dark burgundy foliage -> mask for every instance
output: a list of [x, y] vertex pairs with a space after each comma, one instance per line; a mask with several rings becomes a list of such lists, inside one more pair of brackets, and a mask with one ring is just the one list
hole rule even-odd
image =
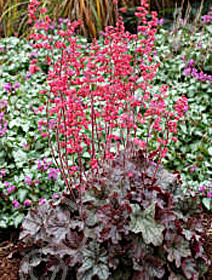
[[105, 164], [98, 176], [88, 175], [89, 181], [85, 191], [77, 194], [77, 204], [71, 200], [68, 193], [62, 193], [59, 199], [30, 210], [23, 224], [23, 230], [20, 237], [28, 247], [23, 250], [23, 255], [33, 249], [40, 249], [41, 257], [29, 265], [29, 260], [25, 259], [21, 268], [25, 275], [29, 274], [30, 266], [39, 270], [41, 262], [45, 264], [42, 273], [42, 277], [46, 276], [59, 269], [58, 257], [62, 259], [73, 279], [82, 280], [86, 279], [113, 280], [141, 280], [166, 279], [170, 280], [193, 279], [201, 279], [205, 267], [209, 264], [205, 256], [201, 241], [202, 230], [200, 220], [201, 209], [194, 194], [184, 193], [181, 189], [179, 174], [174, 175], [169, 173], [160, 166], [155, 174], [154, 167], [150, 166], [147, 160], [138, 155], [132, 157], [122, 151], [115, 159]]

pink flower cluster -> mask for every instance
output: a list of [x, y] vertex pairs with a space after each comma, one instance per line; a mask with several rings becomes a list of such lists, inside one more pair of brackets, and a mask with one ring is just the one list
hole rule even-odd
[[[29, 17], [35, 21], [36, 32], [30, 36], [34, 41], [35, 50], [44, 49], [50, 51], [56, 49], [60, 51], [61, 55], [56, 62], [51, 53], [46, 58], [50, 67], [48, 75], [48, 89], [42, 90], [41, 94], [45, 94], [48, 98], [47, 107], [47, 119], [39, 121], [39, 125], [43, 127], [43, 135], [48, 137], [51, 143], [51, 133], [55, 132], [59, 161], [56, 160], [58, 168], [61, 172], [64, 180], [68, 184], [69, 175], [82, 177], [84, 166], [82, 160], [83, 151], [90, 154], [89, 164], [93, 170], [98, 168], [104, 160], [112, 159], [115, 155], [111, 148], [121, 143], [125, 148], [132, 139], [136, 148], [141, 148], [149, 157], [150, 147], [150, 142], [154, 144], [155, 149], [149, 158], [158, 158], [158, 165], [168, 150], [167, 145], [172, 140], [176, 141], [177, 137], [171, 137], [177, 133], [177, 123], [188, 109], [187, 100], [185, 95], [175, 102], [167, 102], [168, 86], [162, 86], [156, 91], [150, 83], [158, 71], [159, 64], [153, 64], [155, 32], [158, 24], [157, 13], [153, 11], [148, 18], [148, 4], [146, 0], [142, 0], [135, 14], [139, 22], [137, 35], [125, 31], [124, 23], [121, 16], [118, 16], [116, 27], [108, 26], [102, 34], [103, 44], [94, 39], [88, 50], [84, 52], [83, 47], [74, 35], [81, 21], [71, 23], [67, 22], [66, 29], [61, 29], [57, 33], [60, 39], [55, 41], [51, 34], [51, 21], [43, 12], [43, 20], [38, 21], [34, 15], [38, 6], [38, 1], [30, 1], [29, 10]], [[38, 69], [37, 60], [33, 58], [31, 62], [30, 74], [35, 73]], [[145, 138], [139, 134], [140, 127], [148, 127]], [[77, 170], [73, 173], [76, 163], [74, 157], [77, 156]], [[50, 129], [52, 120], [54, 120], [54, 130]], [[53, 155], [55, 155], [55, 148], [51, 145]], [[73, 159], [73, 167], [69, 163], [69, 159]], [[35, 2], [34, 9], [31, 5]]]
[[208, 25], [212, 22], [212, 6], [211, 6], [208, 14], [203, 16], [202, 17], [202, 22], [204, 26], [205, 24]]

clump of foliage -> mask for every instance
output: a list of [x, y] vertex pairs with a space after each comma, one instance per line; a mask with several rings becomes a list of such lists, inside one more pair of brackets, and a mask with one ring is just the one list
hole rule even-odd
[[[41, 136], [39, 129], [40, 108], [44, 105], [45, 100], [39, 93], [46, 76], [45, 72], [41, 71], [32, 77], [28, 74], [29, 70], [30, 59], [36, 58], [38, 54], [40, 61], [45, 54], [34, 52], [28, 41], [24, 39], [20, 39], [12, 37], [1, 39], [0, 44], [0, 206], [1, 210], [0, 217], [0, 227], [5, 228], [9, 226], [13, 226], [18, 227], [22, 221], [27, 210], [30, 205], [37, 204], [47, 199], [64, 188], [64, 184], [59, 175], [55, 176], [58, 172], [56, 167], [52, 160], [50, 149], [48, 146], [48, 141]], [[42, 61], [41, 66], [46, 65]], [[48, 193], [45, 191], [48, 186]]]
[[57, 200], [51, 200], [48, 204], [30, 209], [22, 225], [23, 230], [20, 236], [24, 243], [24, 255], [33, 251], [33, 263], [31, 254], [22, 260], [21, 269], [22, 277], [27, 277], [30, 272], [39, 277], [49, 277], [53, 271], [71, 275], [73, 279], [111, 279], [144, 279], [148, 280], [159, 279], [201, 279], [206, 269], [206, 259], [201, 241], [202, 227], [197, 215], [201, 212], [198, 198], [189, 194], [184, 195], [178, 179], [179, 174], [173, 175], [160, 167], [155, 175], [155, 170], [144, 157], [142, 150], [136, 151], [121, 151], [117, 157], [106, 164], [101, 172], [95, 175], [95, 181], [90, 170], [86, 190], [81, 194], [78, 189], [74, 191], [77, 199], [75, 204], [69, 192], [63, 192]]

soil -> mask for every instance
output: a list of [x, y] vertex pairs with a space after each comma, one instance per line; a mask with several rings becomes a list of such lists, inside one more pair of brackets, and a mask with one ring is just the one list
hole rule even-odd
[[12, 251], [12, 250], [17, 243], [20, 230], [21, 229], [9, 228], [7, 229], [0, 229], [0, 280], [19, 280], [19, 267], [21, 260], [19, 256], [15, 256], [11, 259], [10, 260], [9, 256]]
[[206, 276], [205, 280], [212, 280], [212, 212], [204, 212], [203, 217], [203, 224], [205, 231], [203, 236], [204, 240], [204, 248], [207, 254], [207, 255], [211, 262], [211, 265], [206, 275]]
[[[19, 267], [21, 260], [19, 254], [13, 254], [12, 259], [10, 256], [13, 251], [14, 253], [14, 248], [18, 248], [18, 237], [21, 229], [10, 228], [5, 230], [0, 230], [0, 280], [21, 280], [19, 276]], [[204, 248], [207, 254], [208, 258], [212, 261], [212, 212], [204, 212], [203, 217], [203, 224], [205, 231], [203, 236], [204, 242]], [[204, 279], [205, 280], [212, 280], [212, 265], [211, 265]]]

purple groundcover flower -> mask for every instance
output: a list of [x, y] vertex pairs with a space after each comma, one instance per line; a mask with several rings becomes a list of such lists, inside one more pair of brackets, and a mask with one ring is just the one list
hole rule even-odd
[[48, 159], [44, 157], [43, 159], [43, 163], [42, 164], [39, 158], [38, 161], [38, 165], [37, 169], [39, 170], [43, 169], [43, 171], [46, 171], [51, 164], [52, 166], [52, 162], [47, 162], [46, 160]]
[[13, 209], [15, 209], [19, 208], [20, 205], [18, 201], [14, 200], [12, 202], [13, 206], [14, 204]]
[[30, 185], [32, 184], [32, 180], [27, 174], [25, 178], [25, 183], [28, 183], [26, 184]]
[[18, 89], [20, 87], [20, 83], [18, 82], [14, 84], [14, 89]]
[[187, 112], [189, 108], [189, 106], [185, 106], [184, 109], [185, 112]]
[[13, 88], [12, 87], [11, 83], [5, 83], [4, 85], [4, 89], [5, 91], [9, 91]]
[[208, 198], [212, 198], [212, 191], [208, 193], [207, 196]]
[[0, 173], [3, 178], [6, 174], [6, 168], [2, 168], [4, 169], [1, 169]]
[[51, 164], [52, 166], [52, 162], [48, 162], [46, 161], [47, 159], [48, 158], [44, 157], [43, 162], [43, 171], [46, 171]]
[[191, 73], [191, 68], [189, 67], [185, 69], [183, 73], [184, 76], [189, 76]]
[[28, 73], [25, 75], [25, 79], [29, 79], [31, 75], [32, 74]]
[[57, 192], [56, 194], [55, 192], [52, 196], [52, 199], [59, 197], [58, 196]]
[[190, 169], [190, 173], [192, 174], [197, 168], [196, 164], [195, 166], [194, 164]]
[[35, 183], [36, 185], [40, 185], [42, 183], [37, 179], [36, 178]]
[[204, 192], [206, 190], [204, 185], [202, 185], [199, 187], [199, 191]]
[[194, 64], [195, 62], [192, 58], [189, 62], [189, 66], [192, 67]]
[[27, 206], [31, 206], [32, 203], [31, 200], [27, 199], [23, 202], [23, 205], [27, 207]]
[[4, 136], [5, 133], [6, 135], [7, 129], [7, 121], [5, 121], [2, 128], [2, 124], [0, 122], [0, 136]]
[[4, 109], [4, 108], [8, 107], [8, 102], [5, 100], [0, 100], [0, 109]]
[[7, 188], [8, 194], [10, 194], [14, 192], [16, 188], [15, 185], [11, 185], [11, 186]]
[[164, 24], [164, 20], [165, 19], [161, 18], [158, 23], [160, 24], [158, 25], [163, 25]]
[[39, 203], [40, 205], [44, 205], [46, 203], [46, 199], [42, 198], [40, 200], [39, 198]]
[[49, 174], [48, 178], [50, 181], [52, 177], [54, 179], [52, 180], [56, 180], [58, 172], [59, 172], [59, 170], [54, 168], [50, 168], [49, 170]]
[[0, 115], [0, 121], [2, 121], [4, 116], [4, 112], [1, 112]]
[[25, 143], [21, 146], [25, 149], [28, 149], [29, 148], [29, 144], [27, 143]]
[[9, 187], [9, 184], [11, 184], [7, 181], [4, 182], [5, 187]]
[[40, 170], [42, 167], [41, 161], [38, 159], [38, 165], [37, 169]]

